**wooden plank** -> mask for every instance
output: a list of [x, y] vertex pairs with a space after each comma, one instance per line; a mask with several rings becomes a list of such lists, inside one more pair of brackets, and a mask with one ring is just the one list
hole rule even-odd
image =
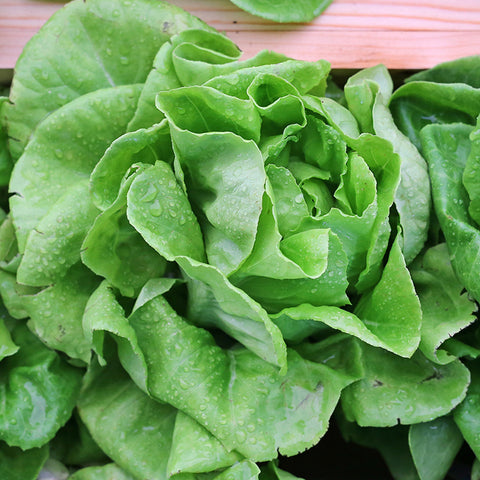
[[[395, 69], [419, 69], [429, 67], [440, 62], [469, 55], [480, 54], [480, 0], [366, 0], [335, 0], [321, 16], [309, 24], [278, 24], [255, 17], [239, 9], [227, 0], [171, 0], [176, 4], [196, 15], [217, 29], [226, 33], [243, 50], [245, 58], [253, 56], [260, 50], [266, 48], [278, 51], [295, 58], [309, 60], [328, 59], [334, 68], [361, 68], [380, 63]], [[61, 7], [62, 3], [37, 0], [0, 0], [0, 68], [12, 68], [27, 41], [55, 11]]]

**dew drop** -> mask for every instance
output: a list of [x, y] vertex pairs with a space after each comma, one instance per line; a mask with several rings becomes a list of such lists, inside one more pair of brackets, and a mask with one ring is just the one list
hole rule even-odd
[[150, 206], [149, 210], [151, 215], [157, 217], [158, 217], [162, 214], [163, 210], [162, 205], [161, 207], [160, 203], [158, 199]]

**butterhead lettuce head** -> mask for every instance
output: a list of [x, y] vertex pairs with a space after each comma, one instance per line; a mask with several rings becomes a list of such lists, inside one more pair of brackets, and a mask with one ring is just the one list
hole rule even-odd
[[[380, 449], [395, 476], [403, 479], [388, 449], [402, 444], [403, 467], [424, 479], [443, 478], [465, 438], [478, 455], [478, 442], [467, 419], [476, 415], [478, 334], [474, 323], [478, 297], [476, 165], [478, 161], [477, 85], [440, 83], [427, 75], [395, 91], [388, 70], [381, 65], [358, 72], [339, 90], [331, 81], [328, 61], [301, 62], [267, 50], [245, 60], [230, 39], [178, 8], [160, 1], [75, 0], [59, 11], [28, 44], [18, 62], [10, 94], [1, 101], [0, 168], [9, 184], [9, 212], [3, 214], [0, 230], [0, 292], [5, 306], [0, 321], [0, 454], [9, 459], [0, 468], [23, 468], [22, 478], [34, 479], [49, 455], [78, 471], [70, 478], [180, 479], [287, 478], [276, 462], [280, 455], [293, 456], [319, 443], [334, 415], [346, 438]], [[444, 462], [433, 462], [425, 452], [446, 455]], [[429, 114], [433, 124], [417, 131]], [[445, 68], [460, 72], [461, 62]], [[24, 457], [25, 467], [11, 466]], [[447, 454], [438, 444], [450, 444]]]

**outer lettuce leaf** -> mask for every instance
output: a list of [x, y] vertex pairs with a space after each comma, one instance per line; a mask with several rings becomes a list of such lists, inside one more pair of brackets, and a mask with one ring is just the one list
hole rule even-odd
[[49, 450], [48, 445], [39, 448], [35, 448], [27, 450], [23, 450], [17, 447], [10, 447], [1, 441], [0, 446], [0, 476], [5, 479], [12, 480], [36, 480], [49, 454]]
[[62, 278], [70, 268], [80, 260], [80, 248], [87, 231], [99, 212], [93, 205], [89, 196], [88, 183], [86, 179], [73, 185], [57, 201], [29, 234], [22, 259], [17, 272], [17, 279], [19, 283], [35, 286], [41, 286], [53, 283]]
[[[46, 118], [36, 130], [27, 150], [15, 166], [10, 184], [10, 191], [15, 194], [10, 199], [11, 214], [15, 225], [19, 249], [23, 254], [30, 233], [48, 213], [52, 207], [67, 191], [88, 178], [93, 168], [111, 142], [125, 131], [126, 125], [134, 110], [140, 87], [127, 86], [102, 90], [79, 98], [65, 106]], [[48, 265], [61, 263], [61, 258], [49, 258]], [[79, 249], [73, 249], [71, 255], [79, 255]], [[47, 277], [44, 284], [49, 284], [52, 279]], [[59, 216], [57, 220], [61, 223], [65, 220]]]
[[421, 480], [443, 480], [446, 476], [455, 458], [463, 443], [463, 437], [451, 417], [441, 417], [430, 422], [417, 424], [410, 426], [408, 440], [410, 449], [413, 460]]
[[476, 55], [441, 63], [427, 70], [421, 71], [409, 77], [406, 82], [419, 81], [426, 81], [438, 83], [463, 83], [476, 88], [480, 88], [479, 71], [480, 73], [480, 56]]
[[[178, 411], [175, 423], [175, 427], [172, 438], [172, 443], [168, 465], [168, 469], [169, 475], [174, 475], [178, 473], [187, 473], [206, 472], [222, 468], [228, 467], [241, 460], [243, 456], [234, 451], [227, 451], [218, 440], [190, 416]], [[193, 444], [196, 448], [191, 448]], [[188, 438], [188, 442], [184, 441]]]
[[299, 345], [295, 348], [304, 358], [327, 366], [332, 369], [340, 375], [352, 382], [362, 379], [365, 373], [362, 358], [362, 352], [360, 344], [354, 337], [343, 334], [336, 334], [330, 336], [324, 340], [313, 342], [305, 342]]
[[440, 244], [427, 250], [411, 267], [411, 272], [417, 294], [420, 300], [423, 315], [422, 319], [420, 349], [427, 358], [434, 362], [444, 364], [452, 361], [455, 357], [449, 354], [447, 350], [440, 348], [443, 343], [476, 320], [473, 314], [477, 309], [476, 305], [463, 290], [463, 286], [458, 280], [452, 268], [446, 244]]
[[[176, 6], [163, 2], [142, 0], [124, 4], [109, 0], [84, 1], [78, 0], [70, 3], [55, 14], [25, 48], [17, 63], [10, 97], [12, 102], [7, 111], [11, 151], [14, 158], [19, 158], [37, 124], [51, 112], [80, 96], [99, 89], [144, 82], [151, 68], [153, 59], [161, 45], [173, 35], [187, 28], [209, 28], [205, 23]], [[138, 38], [138, 42], [132, 42], [131, 37]]]
[[64, 352], [72, 358], [89, 362], [91, 344], [83, 337], [82, 318], [85, 307], [91, 294], [97, 286], [99, 281], [91, 272], [80, 263], [76, 263], [56, 284], [33, 295], [25, 295], [21, 297], [22, 304], [30, 318], [28, 324], [31, 329], [48, 347]]
[[0, 269], [0, 294], [4, 304], [10, 316], [17, 319], [23, 319], [28, 317], [28, 314], [25, 308], [23, 295], [33, 294], [38, 293], [39, 289], [34, 287], [27, 287], [17, 283], [15, 274]]
[[[147, 392], [147, 366], [142, 352], [139, 348], [136, 335], [126, 318], [111, 289], [104, 282], [95, 293], [89, 302], [84, 319], [84, 326], [87, 334], [92, 340], [100, 361], [105, 365], [104, 352], [105, 332], [112, 334], [117, 343], [120, 360], [130, 375], [141, 389]], [[168, 462], [168, 471], [172, 474], [180, 472], [205, 472], [230, 465], [242, 457], [234, 453], [228, 454], [218, 441], [194, 420], [178, 411], [171, 440], [170, 450], [166, 458]], [[102, 371], [95, 367], [92, 381], [95, 386], [88, 395], [95, 403], [94, 408], [99, 410], [102, 406], [104, 399], [100, 398], [96, 390], [98, 385], [111, 375], [116, 379], [110, 389], [117, 389], [116, 382], [120, 377], [125, 379], [123, 383], [127, 382], [125, 375], [114, 370], [118, 368], [115, 362], [109, 361], [109, 366]], [[116, 433], [110, 438], [111, 433], [109, 428], [102, 434], [103, 426], [102, 422], [95, 421], [89, 424], [93, 434], [99, 429], [99, 434], [107, 436], [103, 441], [109, 444], [117, 438]], [[138, 391], [135, 395], [139, 398], [146, 398], [142, 401], [155, 405], [159, 405]], [[163, 293], [165, 289], [156, 288], [157, 295]], [[132, 392], [136, 390], [133, 385], [129, 388]], [[115, 413], [110, 420], [115, 423]], [[186, 437], [190, 438], [187, 445], [184, 440]], [[148, 294], [145, 303], [150, 301]], [[197, 446], [192, 450], [192, 444]], [[141, 308], [140, 304], [135, 308]], [[97, 314], [101, 311], [102, 315]]]
[[480, 461], [476, 458], [472, 466], [471, 476], [471, 480], [476, 480], [480, 479]]
[[281, 469], [277, 466], [275, 462], [270, 462], [262, 466], [260, 477], [261, 480], [303, 480], [294, 475]]
[[391, 98], [390, 109], [397, 125], [404, 134], [408, 136], [414, 145], [422, 152], [422, 142], [420, 136], [421, 129], [427, 125], [459, 122], [473, 125], [480, 111], [480, 88], [475, 88], [462, 83], [435, 83], [427, 81], [412, 81], [397, 89]]
[[473, 225], [468, 212], [468, 196], [462, 182], [462, 177], [470, 150], [469, 136], [473, 128], [463, 124], [453, 124], [451, 125], [433, 125], [424, 128], [421, 133], [424, 154], [429, 165], [435, 211], [445, 237], [454, 270], [460, 281], [473, 297], [478, 301], [480, 297], [479, 269], [480, 231]]
[[87, 465], [100, 464], [108, 461], [108, 458], [92, 438], [85, 425], [81, 420], [77, 410], [74, 410], [72, 417], [66, 425], [58, 432], [56, 436], [49, 444], [54, 457], [65, 465]]
[[355, 421], [362, 426], [371, 426], [384, 427], [399, 424], [410, 424], [430, 421], [453, 410], [465, 397], [470, 380], [470, 372], [458, 359], [446, 365], [438, 365], [430, 361], [417, 351], [410, 359], [401, 358], [383, 350], [362, 344], [362, 350], [365, 374], [363, 379], [347, 387], [342, 394], [342, 406], [348, 420]]
[[216, 480], [228, 480], [234, 478], [241, 478], [247, 480], [257, 480], [259, 477], [260, 469], [256, 464], [249, 460], [243, 460], [238, 462], [216, 476], [213, 478]]
[[0, 360], [6, 357], [13, 355], [17, 352], [19, 347], [15, 344], [11, 338], [10, 332], [5, 323], [3, 318], [0, 318]]
[[176, 410], [168, 405], [163, 405], [152, 400], [137, 388], [121, 368], [112, 365], [103, 369], [95, 368], [91, 369], [85, 378], [78, 406], [81, 417], [98, 445], [122, 468], [136, 478], [165, 479], [169, 448], [175, 422]]
[[401, 426], [386, 428], [359, 427], [340, 418], [340, 423], [344, 437], [348, 440], [352, 440], [364, 446], [378, 449], [386, 462], [394, 478], [398, 480], [441, 480], [445, 478], [463, 441], [461, 435], [450, 417], [441, 417], [430, 422], [416, 424], [409, 427]]
[[54, 352], [48, 349], [21, 324], [12, 333], [12, 338], [20, 348], [16, 354], [3, 360], [0, 382], [0, 438], [12, 446], [18, 446], [24, 450], [41, 446], [53, 438], [57, 431], [69, 418], [75, 405], [80, 386], [82, 372], [66, 363]]
[[[96, 441], [109, 456], [121, 467], [135, 478], [165, 479], [171, 474], [183, 472], [206, 472], [233, 465], [240, 457], [233, 453], [228, 453], [216, 439], [194, 421], [178, 421], [179, 412], [172, 406], [155, 401], [139, 390], [117, 364], [112, 363], [103, 369], [93, 364], [85, 379], [79, 403], [80, 414]], [[186, 457], [177, 456], [185, 449], [185, 438], [189, 439], [188, 445], [190, 460], [190, 465]], [[175, 435], [182, 435], [181, 440], [175, 440]], [[194, 437], [197, 441], [192, 443]], [[125, 414], [126, 408], [129, 413]]]
[[322, 13], [330, 4], [332, 0], [301, 0], [293, 5], [289, 2], [284, 0], [277, 2], [257, 0], [230, 0], [236, 5], [250, 13], [264, 18], [278, 22], [309, 22]]
[[341, 389], [352, 381], [327, 367], [304, 360], [293, 351], [289, 352], [289, 371], [282, 377], [275, 368], [243, 348], [235, 348], [225, 351], [216, 346], [208, 332], [188, 324], [171, 309], [164, 299], [157, 297], [134, 312], [130, 319], [149, 366], [149, 390], [154, 397], [170, 403], [191, 416], [211, 432], [229, 449], [234, 449], [254, 462], [276, 458], [277, 451], [290, 456], [316, 443], [326, 430], [329, 418], [338, 400]]

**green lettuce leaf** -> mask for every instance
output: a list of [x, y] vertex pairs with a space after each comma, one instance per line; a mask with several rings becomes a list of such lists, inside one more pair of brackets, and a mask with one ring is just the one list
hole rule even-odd
[[113, 287], [118, 288], [123, 295], [129, 297], [135, 297], [148, 280], [163, 275], [166, 268], [166, 262], [143, 238], [127, 219], [127, 193], [134, 179], [149, 167], [138, 165], [125, 179], [122, 183], [116, 200], [97, 217], [82, 243], [81, 252], [82, 262], [98, 275], [106, 279]]
[[341, 390], [352, 380], [339, 375], [328, 367], [304, 360], [293, 351], [289, 351], [288, 358], [289, 369], [285, 376], [279, 375], [278, 370], [247, 350], [239, 347], [223, 350], [216, 345], [208, 332], [188, 324], [174, 312], [164, 299], [157, 297], [135, 311], [130, 320], [149, 366], [149, 390], [153, 397], [168, 402], [191, 416], [216, 436], [229, 450], [234, 449], [251, 460], [262, 461], [276, 458], [278, 452], [288, 455], [292, 455], [312, 445], [325, 433], [329, 418], [338, 400]]
[[4, 186], [8, 184], [13, 164], [8, 147], [8, 138], [6, 125], [5, 112], [6, 107], [5, 106], [9, 99], [0, 95], [0, 186]]
[[90, 177], [90, 188], [93, 202], [100, 210], [106, 210], [117, 199], [122, 182], [132, 166], [138, 163], [145, 164], [154, 164], [158, 159], [169, 163], [173, 156], [171, 149], [168, 124], [164, 121], [149, 127], [126, 133], [115, 140], [108, 148], [93, 170]]
[[408, 442], [413, 460], [421, 480], [441, 480], [445, 478], [455, 458], [463, 443], [463, 438], [459, 430], [451, 417], [441, 417], [427, 423], [420, 423], [411, 426], [409, 430]]
[[[387, 106], [392, 93], [392, 80], [385, 66], [380, 65], [362, 71], [348, 79], [345, 89], [345, 95], [350, 110], [356, 117], [361, 126], [370, 116], [370, 125], [363, 126], [363, 131], [373, 133], [391, 142], [395, 151], [401, 159], [400, 182], [395, 193], [395, 204], [399, 214], [404, 239], [403, 250], [407, 264], [411, 262], [421, 250], [427, 238], [430, 210], [430, 185], [425, 161], [407, 137], [402, 134], [395, 124], [392, 115]], [[367, 107], [370, 112], [364, 112]]]
[[39, 474], [43, 465], [47, 459], [49, 454], [48, 444], [42, 447], [23, 450], [21, 448], [8, 446], [4, 442], [0, 442], [0, 474], [2, 478], [10, 480], [37, 480]]
[[45, 347], [25, 326], [20, 325], [12, 331], [12, 339], [20, 348], [16, 354], [3, 360], [0, 381], [0, 438], [12, 446], [17, 446], [25, 450], [40, 447], [52, 439], [60, 427], [64, 425], [69, 418], [75, 405], [81, 382], [82, 372], [66, 363], [54, 352]]
[[[102, 369], [93, 363], [85, 379], [79, 401], [79, 410], [82, 418], [95, 440], [109, 456], [123, 469], [135, 478], [165, 479], [173, 474], [191, 472], [195, 473], [212, 471], [232, 465], [241, 458], [235, 453], [228, 453], [218, 441], [193, 420], [182, 419], [183, 415], [170, 405], [157, 402], [138, 389], [125, 372], [114, 361]], [[183, 456], [186, 446], [183, 441], [189, 437], [188, 456]]]
[[463, 83], [437, 83], [421, 80], [409, 82], [397, 89], [391, 97], [390, 108], [396, 123], [400, 129], [422, 153], [423, 146], [420, 136], [420, 132], [424, 126], [433, 124], [463, 123], [473, 125], [480, 111], [480, 89]]
[[470, 201], [468, 208], [469, 213], [472, 219], [480, 226], [480, 185], [478, 179], [478, 171], [480, 160], [480, 115], [477, 119], [476, 129], [472, 131], [470, 135], [471, 147], [470, 153], [467, 160], [463, 174], [463, 183], [469, 197]]
[[448, 251], [445, 244], [440, 244], [427, 250], [410, 268], [416, 291], [419, 297], [422, 309], [422, 315], [421, 338], [419, 347], [423, 354], [431, 361], [444, 364], [452, 361], [455, 357], [449, 354], [447, 350], [440, 348], [446, 341], [476, 320], [474, 313], [477, 309], [476, 305], [463, 290], [463, 286], [458, 280], [452, 268]]
[[421, 133], [424, 154], [429, 166], [435, 211], [445, 237], [454, 270], [460, 281], [473, 297], [478, 301], [480, 297], [480, 284], [478, 280], [479, 265], [480, 233], [476, 226], [472, 224], [468, 211], [469, 200], [462, 181], [462, 177], [470, 150], [469, 136], [474, 127], [462, 124], [452, 124], [450, 125], [433, 125], [425, 127]]
[[82, 263], [77, 263], [54, 285], [32, 295], [25, 295], [21, 297], [22, 304], [30, 318], [28, 324], [32, 331], [50, 348], [62, 351], [72, 358], [81, 360], [86, 363], [90, 360], [90, 343], [83, 337], [82, 318], [88, 299], [98, 284], [98, 280]]
[[[50, 113], [78, 97], [96, 90], [118, 86], [143, 83], [151, 69], [153, 59], [161, 45], [173, 35], [187, 28], [209, 28], [205, 23], [176, 6], [167, 3], [142, 0], [125, 4], [110, 0], [97, 0], [91, 3], [77, 0], [71, 2], [55, 14], [25, 48], [16, 66], [15, 78], [10, 95], [11, 102], [6, 111], [12, 155], [15, 159], [19, 158], [37, 124]], [[131, 37], [139, 38], [139, 42], [130, 42]]]
[[322, 13], [330, 4], [332, 0], [301, 0], [294, 5], [284, 0], [280, 2], [265, 1], [259, 0], [230, 0], [235, 4], [241, 8], [254, 15], [278, 22], [309, 22]]
[[478, 435], [480, 424], [480, 377], [479, 360], [468, 364], [472, 376], [472, 380], [468, 389], [466, 398], [454, 411], [454, 419], [464, 438], [477, 457], [480, 458], [480, 439]]
[[401, 424], [410, 424], [431, 421], [452, 411], [465, 397], [470, 380], [470, 371], [458, 359], [446, 365], [438, 365], [430, 361], [418, 351], [410, 359], [400, 358], [384, 350], [361, 344], [365, 376], [359, 381], [347, 387], [342, 394], [342, 407], [349, 421], [355, 421], [362, 426], [386, 427]]
[[[88, 179], [93, 168], [113, 140], [125, 132], [127, 123], [134, 111], [140, 88], [139, 86], [125, 86], [102, 90], [80, 97], [48, 116], [35, 131], [27, 149], [15, 166], [9, 188], [13, 195], [10, 200], [11, 213], [15, 226], [20, 253], [24, 252], [31, 232], [68, 191]], [[68, 250], [68, 236], [63, 252], [78, 258], [79, 253], [78, 234], [72, 237], [72, 250]], [[56, 241], [55, 232], [60, 233], [70, 223], [59, 214], [57, 220], [60, 226], [53, 232], [45, 232], [47, 236], [52, 235], [52, 242]], [[51, 256], [47, 263], [49, 269], [58, 263], [58, 275], [62, 271], [61, 264], [63, 256], [57, 258], [49, 251]], [[51, 283], [51, 278], [45, 275], [44, 285]], [[87, 197], [81, 200], [88, 203], [89, 194], [83, 194]], [[48, 218], [47, 222], [52, 222], [55, 218]], [[69, 269], [66, 262], [63, 271]]]

